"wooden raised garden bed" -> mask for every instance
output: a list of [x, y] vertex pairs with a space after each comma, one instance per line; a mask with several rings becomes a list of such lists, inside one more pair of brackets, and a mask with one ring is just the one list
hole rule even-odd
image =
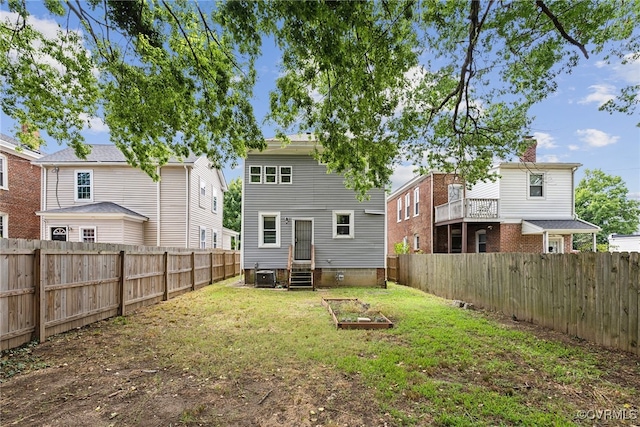
[[379, 312], [371, 310], [369, 305], [362, 302], [357, 299], [341, 298], [330, 298], [328, 299], [322, 298], [322, 303], [328, 310], [332, 317], [337, 329], [379, 329], [392, 328], [393, 324], [389, 319]]

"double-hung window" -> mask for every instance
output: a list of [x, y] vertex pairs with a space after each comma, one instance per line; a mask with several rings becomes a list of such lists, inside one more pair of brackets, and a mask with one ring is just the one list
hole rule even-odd
[[275, 248], [280, 247], [280, 212], [259, 212], [259, 239], [258, 246], [262, 248], [268, 248], [270, 247]]
[[401, 222], [402, 220], [402, 199], [401, 197], [397, 199], [397, 222]]
[[346, 210], [344, 211], [333, 211], [333, 238], [354, 238], [354, 210]]
[[410, 193], [407, 193], [405, 196], [405, 219], [409, 219], [410, 217], [411, 206], [410, 197]]
[[8, 174], [7, 157], [4, 157], [6, 156], [0, 154], [0, 189], [8, 189]]
[[280, 166], [279, 170], [280, 174], [280, 183], [283, 184], [291, 184], [292, 182], [292, 167], [290, 166]]
[[414, 190], [414, 216], [418, 216], [419, 214], [419, 187], [416, 187]]
[[207, 207], [206, 206], [205, 204], [206, 194], [206, 183], [205, 181], [201, 179], [200, 181], [199, 198], [199, 206], [203, 208]]
[[265, 175], [265, 183], [270, 184], [277, 184], [277, 166], [266, 166], [264, 167], [265, 171], [264, 173]]
[[93, 172], [90, 170], [78, 170], [74, 172], [75, 180], [75, 201], [93, 201]]
[[0, 213], [0, 238], [7, 238], [8, 236], [8, 231], [7, 229], [8, 225], [7, 221], [8, 217], [5, 213]]
[[212, 184], [212, 204], [211, 208], [212, 212], [217, 213], [218, 213], [218, 196], [217, 189]]
[[200, 226], [199, 229], [199, 245], [200, 249], [205, 249], [206, 247], [206, 227], [202, 226]]
[[218, 233], [216, 229], [212, 230], [212, 248], [218, 248]]
[[533, 173], [529, 173], [529, 197], [544, 197], [544, 174], [538, 173], [539, 174]]
[[253, 184], [258, 184], [262, 183], [262, 166], [250, 166], [249, 169], [250, 176], [249, 178], [249, 182]]

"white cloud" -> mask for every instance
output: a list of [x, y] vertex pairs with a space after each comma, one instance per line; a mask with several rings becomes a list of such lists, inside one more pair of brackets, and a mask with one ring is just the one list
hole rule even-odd
[[572, 144], [568, 146], [568, 149], [572, 151], [576, 151], [580, 149], [581, 148], [577, 145]]
[[548, 155], [539, 156], [539, 161], [549, 163], [555, 163], [560, 162], [559, 156], [550, 154]]
[[616, 89], [615, 86], [607, 84], [599, 84], [595, 85], [589, 86], [589, 88], [592, 92], [588, 95], [578, 101], [579, 104], [583, 104], [596, 103], [600, 106], [604, 104], [610, 100], [615, 98], [615, 93]]
[[580, 138], [583, 142], [587, 143], [590, 147], [602, 147], [616, 143], [619, 138], [618, 136], [613, 136], [599, 130], [589, 128], [591, 129], [580, 129], [575, 132]]
[[640, 201], [640, 192], [629, 192], [628, 195], [628, 199], [631, 199]]
[[109, 128], [104, 122], [101, 118], [95, 117], [91, 117], [84, 113], [81, 113], [79, 118], [85, 122], [85, 127], [84, 129], [94, 133], [98, 133], [109, 132]]
[[640, 84], [640, 53], [633, 53], [625, 55], [624, 60], [625, 63], [616, 65], [613, 68], [618, 76], [625, 80], [628, 83], [637, 85]]
[[408, 165], [399, 165], [395, 168], [393, 173], [390, 178], [392, 184], [391, 191], [394, 191], [413, 178], [418, 175], [413, 171], [417, 168], [413, 165], [406, 164]]
[[542, 148], [548, 149], [555, 148], [558, 146], [554, 142], [555, 138], [548, 133], [538, 132], [534, 132], [533, 135], [534, 138], [537, 142], [537, 147]]

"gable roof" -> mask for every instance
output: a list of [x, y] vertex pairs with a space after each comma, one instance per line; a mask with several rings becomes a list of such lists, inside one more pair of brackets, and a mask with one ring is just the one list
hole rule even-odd
[[49, 210], [36, 212], [36, 214], [40, 216], [44, 215], [49, 216], [104, 216], [116, 216], [121, 217], [123, 216], [132, 217], [139, 220], [147, 221], [149, 218], [134, 211], [112, 202], [98, 202], [89, 204]]
[[38, 159], [42, 157], [42, 155], [39, 151], [33, 150], [29, 148], [24, 146], [16, 139], [5, 134], [0, 133], [0, 148], [3, 151], [9, 151], [11, 154], [30, 160]]
[[279, 154], [296, 155], [311, 154], [316, 150], [321, 151], [322, 147], [312, 133], [299, 133], [297, 134], [287, 135], [289, 143], [283, 145], [283, 140], [274, 137], [265, 139], [267, 146], [263, 151], [251, 150], [249, 154], [254, 154], [258, 155], [263, 154]]
[[[85, 144], [91, 148], [91, 152], [87, 155], [86, 159], [80, 159], [75, 153], [73, 148], [69, 147], [54, 153], [44, 156], [35, 163], [43, 165], [66, 163], [126, 163], [126, 157], [119, 148], [112, 144]], [[190, 154], [190, 156], [182, 160], [182, 161], [174, 157], [170, 158], [168, 164], [192, 164], [200, 157]]]

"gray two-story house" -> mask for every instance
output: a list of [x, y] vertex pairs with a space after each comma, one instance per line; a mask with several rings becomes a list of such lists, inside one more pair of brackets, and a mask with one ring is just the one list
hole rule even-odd
[[385, 286], [385, 195], [382, 189], [371, 190], [369, 200], [358, 201], [355, 191], [345, 188], [343, 175], [328, 172], [326, 166], [313, 157], [314, 150], [321, 148], [310, 134], [289, 136], [290, 143], [284, 145], [277, 139], [267, 139], [267, 148], [261, 152], [250, 152], [245, 160], [244, 166], [242, 220], [243, 266], [246, 283], [258, 285], [273, 285], [276, 281], [289, 289], [344, 286]]

